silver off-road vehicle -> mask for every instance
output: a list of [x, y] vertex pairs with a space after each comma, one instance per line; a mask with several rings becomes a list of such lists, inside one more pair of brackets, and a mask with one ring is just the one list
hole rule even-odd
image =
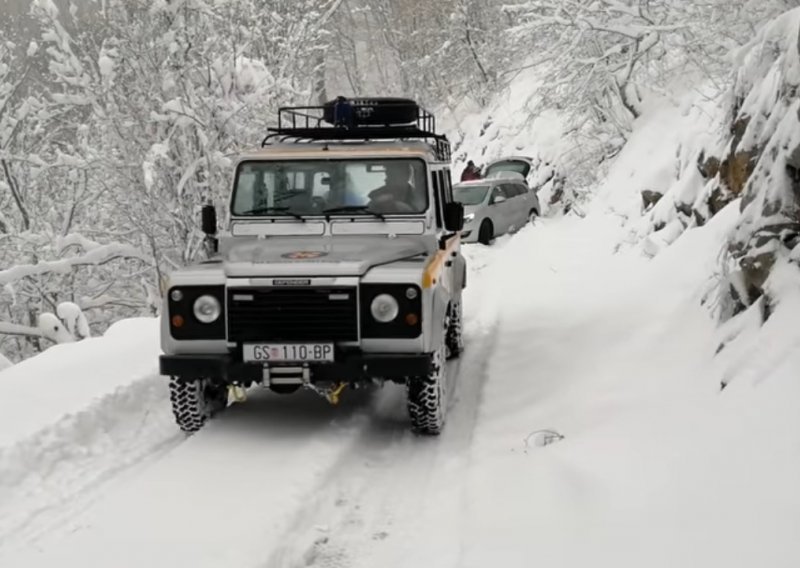
[[203, 207], [202, 222], [210, 253], [208, 260], [170, 274], [163, 307], [161, 373], [170, 377], [171, 402], [177, 423], [185, 432], [197, 431], [234, 396], [256, 383], [283, 394], [307, 387], [335, 402], [344, 389], [390, 381], [406, 385], [408, 410], [414, 430], [426, 434], [439, 434], [445, 421], [445, 361], [462, 351], [462, 291], [466, 283], [466, 263], [459, 249], [464, 207], [453, 199], [450, 172], [450, 146], [445, 136], [435, 133], [435, 117], [408, 99], [338, 99], [321, 106], [281, 108], [277, 127], [271, 128], [261, 148], [240, 157], [235, 167], [225, 230], [218, 235], [216, 210], [210, 205]]

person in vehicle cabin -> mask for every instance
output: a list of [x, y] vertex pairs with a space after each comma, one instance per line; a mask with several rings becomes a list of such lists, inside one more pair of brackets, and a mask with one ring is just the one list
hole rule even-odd
[[393, 161], [386, 163], [385, 168], [386, 179], [384, 185], [370, 192], [369, 208], [378, 212], [393, 213], [403, 213], [417, 211], [415, 190], [409, 181], [410, 174], [408, 165], [401, 162]]
[[469, 160], [466, 167], [463, 171], [461, 175], [460, 181], [462, 182], [476, 180], [481, 179], [481, 174], [480, 169], [476, 166], [472, 160]]

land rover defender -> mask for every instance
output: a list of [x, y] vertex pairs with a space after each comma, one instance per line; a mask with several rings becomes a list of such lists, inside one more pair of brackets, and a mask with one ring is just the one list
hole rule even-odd
[[446, 407], [446, 360], [462, 352], [462, 291], [466, 284], [466, 264], [459, 248], [464, 219], [463, 206], [453, 199], [450, 170], [450, 145], [445, 136], [436, 133], [434, 117], [410, 99], [348, 99], [340, 98], [320, 106], [280, 108], [277, 126], [270, 129], [260, 147], [237, 158], [224, 230], [218, 233], [216, 209], [210, 204], [202, 209], [202, 223], [208, 245], [209, 259], [171, 273], [165, 291], [161, 329], [162, 339], [161, 374], [168, 376], [172, 407], [179, 428], [193, 433], [228, 405], [230, 397], [258, 383], [282, 394], [308, 387], [335, 402], [345, 389], [389, 381], [405, 385], [412, 429], [422, 434], [439, 434], [444, 426]]

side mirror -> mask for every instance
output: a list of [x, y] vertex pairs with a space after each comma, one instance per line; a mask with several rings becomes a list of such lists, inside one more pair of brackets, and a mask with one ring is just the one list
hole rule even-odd
[[201, 230], [208, 236], [213, 236], [217, 234], [217, 218], [215, 206], [208, 204], [202, 206], [201, 213]]
[[456, 232], [462, 230], [464, 225], [464, 207], [462, 203], [456, 202], [446, 203], [444, 210], [444, 221], [445, 229], [452, 232]]
[[497, 195], [493, 200], [491, 204], [493, 205], [502, 203], [506, 201], [506, 197], [502, 196], [503, 195]]

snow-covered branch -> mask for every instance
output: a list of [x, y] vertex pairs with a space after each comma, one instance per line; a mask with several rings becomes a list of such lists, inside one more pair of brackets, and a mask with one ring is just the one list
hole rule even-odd
[[115, 244], [102, 245], [92, 249], [80, 255], [52, 261], [45, 261], [32, 264], [23, 264], [4, 270], [0, 270], [0, 286], [28, 277], [39, 276], [49, 273], [67, 274], [78, 267], [90, 265], [99, 266], [118, 259], [134, 259], [146, 262], [151, 260], [136, 248], [129, 245], [114, 243]]

